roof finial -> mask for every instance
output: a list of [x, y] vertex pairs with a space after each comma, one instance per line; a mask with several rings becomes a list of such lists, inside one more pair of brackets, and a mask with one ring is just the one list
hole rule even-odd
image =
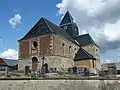
[[67, 12], [69, 9], [68, 4], [67, 6]]

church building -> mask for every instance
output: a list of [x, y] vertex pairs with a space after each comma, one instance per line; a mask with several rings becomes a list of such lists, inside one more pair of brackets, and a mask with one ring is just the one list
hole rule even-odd
[[89, 34], [79, 35], [79, 30], [77, 25], [74, 21], [70, 13], [67, 11], [62, 20], [59, 26], [56, 25], [50, 21], [45, 18], [42, 17], [31, 29], [24, 37], [19, 40], [18, 39], [19, 45], [19, 64], [18, 66], [19, 70], [25, 70], [26, 65], [27, 67], [29, 66], [32, 71], [36, 71], [37, 69], [43, 67], [41, 66], [45, 64], [49, 67], [47, 68], [55, 68], [59, 71], [67, 70], [69, 68], [76, 67], [80, 67], [87, 68], [91, 70], [99, 70], [100, 66], [100, 62], [99, 47], [94, 41], [90, 35]]

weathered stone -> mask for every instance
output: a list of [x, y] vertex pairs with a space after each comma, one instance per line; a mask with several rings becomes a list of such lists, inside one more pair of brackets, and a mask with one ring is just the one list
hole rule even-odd
[[120, 90], [120, 86], [119, 82], [120, 82], [119, 80], [3, 80], [5, 81], [1, 80], [0, 81], [0, 90]]

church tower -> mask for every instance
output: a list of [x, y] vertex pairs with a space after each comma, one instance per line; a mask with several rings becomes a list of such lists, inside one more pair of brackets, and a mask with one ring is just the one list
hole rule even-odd
[[70, 13], [67, 11], [62, 20], [60, 24], [60, 27], [64, 29], [64, 31], [65, 29], [67, 33], [73, 38], [79, 35], [79, 33], [77, 25], [74, 21]]

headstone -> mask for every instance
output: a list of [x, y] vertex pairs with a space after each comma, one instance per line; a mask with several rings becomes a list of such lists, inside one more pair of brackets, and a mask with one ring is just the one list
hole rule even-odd
[[48, 73], [48, 64], [46, 62], [43, 66], [45, 67], [45, 73]]
[[86, 68], [84, 68], [84, 75], [87, 76], [89, 75], [89, 70]]
[[112, 64], [108, 64], [108, 77], [112, 79], [115, 78], [116, 78], [116, 66], [113, 62]]
[[28, 74], [30, 70], [29, 66], [25, 66], [25, 75], [29, 75]]
[[73, 68], [68, 68], [68, 72], [69, 74], [73, 74]]
[[73, 67], [73, 74], [77, 74], [77, 67]]
[[42, 66], [41, 69], [41, 76], [44, 77], [45, 75], [45, 66]]
[[9, 76], [8, 75], [8, 67], [6, 65], [5, 70], [5, 77]]
[[52, 73], [56, 73], [57, 71], [57, 69], [55, 68], [50, 68], [49, 72]]

